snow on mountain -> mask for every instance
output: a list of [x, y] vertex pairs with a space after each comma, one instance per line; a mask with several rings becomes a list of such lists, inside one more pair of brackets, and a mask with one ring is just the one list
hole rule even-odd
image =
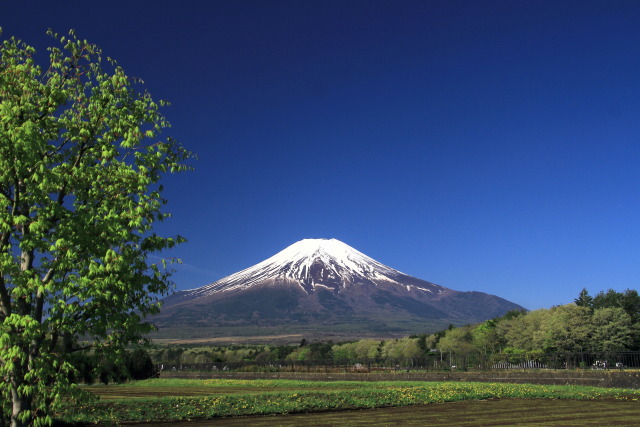
[[397, 279], [401, 277], [410, 277], [371, 258], [337, 239], [304, 239], [293, 244], [271, 257], [253, 266], [208, 285], [183, 292], [183, 296], [193, 298], [209, 296], [217, 293], [243, 290], [264, 282], [281, 283], [295, 283], [307, 293], [314, 292], [316, 288], [326, 288], [337, 292], [352, 285], [366, 283], [376, 285], [380, 283], [393, 284], [404, 287], [408, 291], [414, 289], [425, 292], [438, 294], [447, 289], [424, 281], [410, 285], [400, 283]]

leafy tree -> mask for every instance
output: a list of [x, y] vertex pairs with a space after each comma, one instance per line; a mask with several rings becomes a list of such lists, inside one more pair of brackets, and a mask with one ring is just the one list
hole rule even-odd
[[172, 347], [167, 350], [167, 361], [171, 363], [179, 363], [182, 354], [184, 353], [185, 349], [183, 348], [178, 348]]
[[473, 343], [473, 338], [472, 329], [468, 326], [448, 330], [444, 336], [438, 341], [438, 349], [442, 352], [446, 352], [462, 354], [468, 354], [476, 352], [477, 350]]
[[332, 349], [332, 353], [334, 360], [343, 360], [352, 359], [357, 357], [355, 351], [356, 343], [343, 343], [334, 345]]
[[425, 334], [421, 334], [419, 335], [414, 335], [410, 336], [410, 338], [414, 338], [418, 340], [417, 343], [423, 353], [426, 354], [428, 353], [430, 349], [428, 348], [427, 339], [427, 335]]
[[287, 355], [291, 353], [295, 348], [294, 346], [288, 345], [281, 345], [283, 346], [278, 346], [273, 349], [272, 352], [273, 356], [275, 360], [281, 360], [285, 359]]
[[300, 346], [294, 350], [286, 356], [286, 360], [299, 361], [310, 360], [311, 358], [309, 357], [311, 353], [311, 351], [310, 347], [305, 345], [306, 346]]
[[261, 363], [267, 363], [275, 361], [274, 355], [272, 351], [267, 347], [265, 349], [256, 354], [255, 359], [256, 362]]
[[381, 350], [381, 357], [389, 359], [406, 359], [419, 358], [423, 356], [423, 353], [418, 343], [418, 339], [406, 337], [403, 338], [385, 341]]
[[610, 288], [605, 294], [604, 290], [597, 294], [593, 301], [594, 308], [618, 307], [624, 309], [631, 317], [634, 322], [640, 322], [640, 296], [636, 290], [628, 289], [623, 292], [617, 292]]
[[332, 352], [334, 345], [332, 341], [324, 342], [317, 342], [309, 343], [305, 340], [304, 345], [301, 345], [286, 356], [286, 359], [291, 360], [321, 360], [330, 359], [333, 357]]
[[125, 365], [128, 373], [131, 379], [138, 380], [150, 378], [156, 374], [156, 370], [149, 354], [144, 348], [139, 348], [126, 353], [125, 360]]
[[594, 297], [593, 306], [595, 309], [610, 308], [621, 308], [630, 316], [632, 324], [636, 326], [634, 334], [633, 341], [629, 346], [629, 350], [640, 350], [640, 332], [637, 327], [640, 323], [640, 296], [637, 290], [632, 289], [628, 289], [623, 292], [617, 292], [610, 288], [607, 292], [601, 291]]
[[640, 322], [640, 296], [637, 290], [628, 289], [624, 291], [624, 296], [621, 309], [622, 308], [629, 314], [635, 324]]
[[355, 357], [362, 359], [373, 359], [379, 357], [381, 349], [379, 341], [368, 339], [362, 339], [355, 343], [354, 353], [355, 351]]
[[593, 330], [591, 322], [591, 308], [578, 306], [573, 303], [553, 308], [549, 319], [545, 329], [545, 336], [544, 349], [549, 351], [570, 352], [577, 352], [588, 351], [591, 346], [591, 337]]
[[447, 329], [439, 331], [435, 333], [429, 335], [425, 340], [425, 344], [428, 349], [433, 349], [437, 348], [437, 345], [440, 339], [445, 336], [447, 331], [453, 329], [453, 325], [450, 325]]
[[155, 234], [151, 225], [166, 218], [159, 180], [165, 173], [186, 170], [184, 163], [191, 154], [175, 141], [158, 139], [160, 132], [169, 125], [159, 110], [164, 102], [155, 102], [149, 94], [136, 90], [142, 82], [128, 77], [114, 60], [103, 61], [99, 47], [76, 38], [73, 32], [61, 37], [49, 31], [59, 46], [50, 48], [48, 64], [42, 68], [35, 60], [35, 49], [15, 38], [5, 39], [0, 46], [0, 394], [2, 400], [3, 422], [14, 426], [51, 424], [50, 414], [66, 399], [78, 398], [79, 394], [70, 380], [77, 368], [69, 352], [81, 350], [82, 344], [67, 348], [59, 343], [65, 339], [77, 343], [86, 338], [94, 353], [122, 366], [125, 346], [140, 339], [151, 327], [142, 321], [145, 316], [158, 311], [157, 298], [171, 290], [170, 273], [163, 265], [149, 264], [147, 255], [173, 246], [184, 239], [162, 237]]
[[608, 289], [606, 292], [602, 291], [595, 296], [593, 300], [593, 308], [618, 307], [622, 307], [624, 298], [624, 294], [617, 292], [612, 289]]
[[497, 327], [498, 321], [493, 319], [484, 322], [476, 326], [472, 331], [474, 345], [481, 350], [484, 354], [491, 353], [498, 351], [504, 346], [505, 342], [504, 338], [498, 331]]
[[503, 319], [496, 326], [498, 336], [503, 341], [506, 348], [528, 351], [542, 348], [544, 344], [548, 322], [552, 312], [551, 310], [541, 309]]
[[332, 358], [332, 351], [333, 343], [331, 340], [327, 342], [319, 342], [313, 343], [309, 345], [311, 354], [310, 357], [314, 360], [324, 360]]
[[625, 351], [630, 349], [634, 342], [634, 336], [638, 333], [637, 326], [633, 323], [630, 315], [623, 309], [619, 307], [607, 307], [594, 310], [592, 318], [593, 329], [592, 342], [594, 351]]
[[510, 310], [501, 317], [500, 319], [505, 320], [510, 320], [527, 314], [527, 311], [523, 309], [513, 309], [515, 310]]

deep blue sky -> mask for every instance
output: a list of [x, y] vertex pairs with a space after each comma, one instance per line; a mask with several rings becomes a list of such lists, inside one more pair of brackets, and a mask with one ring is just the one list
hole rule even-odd
[[498, 295], [532, 309], [572, 302], [584, 286], [594, 295], [600, 290], [638, 288], [640, 268], [640, 1], [481, 1], [329, 1], [124, 1], [94, 2], [67, 1], [0, 1], [1, 37], [16, 36], [45, 51], [47, 27], [63, 33], [74, 27], [80, 36], [98, 44], [131, 75], [143, 78], [150, 93], [173, 104], [164, 111], [173, 126], [169, 133], [199, 155], [194, 172], [165, 179], [172, 219], [159, 227], [163, 233], [184, 235], [190, 242], [169, 254], [185, 261], [174, 278], [179, 290], [201, 286], [254, 264], [302, 238], [335, 237], [393, 268], [456, 290], [476, 290]]

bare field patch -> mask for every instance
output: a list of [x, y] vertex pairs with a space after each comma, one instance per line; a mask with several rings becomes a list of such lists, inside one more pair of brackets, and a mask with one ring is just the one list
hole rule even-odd
[[303, 334], [280, 334], [278, 335], [252, 336], [225, 336], [217, 337], [195, 338], [155, 338], [154, 341], [157, 344], [192, 345], [193, 344], [214, 344], [218, 345], [225, 344], [236, 343], [240, 342], [244, 344], [250, 344], [268, 342], [298, 342], [303, 338]]

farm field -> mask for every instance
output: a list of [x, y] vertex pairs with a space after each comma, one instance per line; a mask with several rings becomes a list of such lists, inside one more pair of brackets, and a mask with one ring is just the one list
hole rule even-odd
[[[332, 425], [334, 419], [344, 426], [347, 419], [355, 425], [362, 423], [371, 424], [390, 416], [397, 422], [400, 416], [403, 423], [418, 422], [436, 423], [440, 418], [451, 425], [452, 417], [464, 425], [477, 425], [484, 417], [493, 425], [513, 425], [514, 417], [527, 416], [523, 421], [543, 425], [547, 416], [556, 425], [570, 425], [555, 416], [567, 421], [582, 419], [580, 426], [599, 418], [599, 425], [614, 420], [616, 425], [622, 425], [629, 420], [640, 418], [640, 390], [615, 389], [575, 386], [551, 386], [497, 383], [427, 382], [391, 382], [260, 380], [180, 380], [154, 379], [119, 385], [84, 387], [85, 390], [101, 397], [100, 402], [82, 407], [70, 407], [56, 416], [59, 421], [80, 423], [163, 422], [178, 422], [216, 419], [215, 423], [247, 423], [245, 416], [271, 415], [267, 418], [251, 417], [252, 426], [262, 420], [272, 424], [277, 413], [279, 426], [291, 419], [294, 426], [301, 421], [294, 415], [280, 415], [285, 414], [305, 413], [305, 425]], [[441, 405], [445, 402], [459, 402], [454, 405]], [[355, 409], [370, 409], [367, 411], [352, 411]], [[582, 414], [590, 414], [585, 420]], [[224, 419], [219, 417], [241, 417]]]
[[555, 400], [501, 399], [491, 400], [452, 402], [438, 404], [319, 413], [268, 416], [223, 418], [218, 420], [195, 423], [194, 427], [203, 427], [209, 425], [229, 427], [243, 427], [249, 423], [253, 427], [264, 427], [276, 425], [284, 427], [309, 426], [344, 426], [348, 427], [363, 426], [390, 426], [394, 425], [411, 426], [510, 426], [514, 425], [523, 426], [637, 426], [640, 415], [640, 405], [634, 402], [606, 401]]

